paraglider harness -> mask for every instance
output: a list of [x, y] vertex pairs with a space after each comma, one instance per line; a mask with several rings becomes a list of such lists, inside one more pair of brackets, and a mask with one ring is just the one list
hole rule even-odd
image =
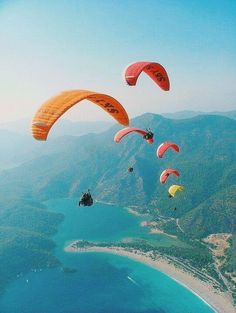
[[147, 133], [142, 137], [147, 140], [148, 140], [153, 138], [154, 134], [150, 129], [146, 129]]
[[89, 189], [88, 192], [82, 193], [82, 195], [79, 202], [79, 206], [89, 206], [93, 205], [93, 199], [91, 195]]

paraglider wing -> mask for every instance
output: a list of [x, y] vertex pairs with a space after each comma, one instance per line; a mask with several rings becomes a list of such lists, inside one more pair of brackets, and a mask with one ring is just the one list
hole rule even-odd
[[127, 67], [124, 73], [125, 77], [125, 79], [128, 85], [132, 86], [136, 85], [137, 80], [139, 76], [142, 72], [145, 72], [159, 87], [165, 91], [168, 91], [170, 88], [170, 84], [168, 76], [166, 71], [163, 66], [158, 63], [152, 62], [145, 62], [141, 61], [132, 64]]
[[179, 146], [177, 144], [170, 142], [166, 142], [162, 143], [157, 149], [157, 152], [156, 153], [159, 158], [162, 158], [166, 151], [170, 148], [177, 152], [181, 151], [180, 150]]
[[[144, 137], [144, 136], [148, 134], [148, 132], [138, 128], [130, 127], [126, 127], [128, 128], [125, 128], [117, 132], [114, 137], [114, 141], [118, 143], [122, 140], [122, 138], [129, 134], [133, 132], [135, 132], [139, 134]], [[153, 139], [153, 138], [149, 139], [146, 139], [146, 141], [150, 144], [152, 144], [154, 140]]]
[[177, 191], [183, 191], [184, 189], [184, 187], [180, 185], [174, 185], [170, 186], [170, 187], [168, 191], [170, 196], [173, 197], [174, 197]]
[[166, 183], [167, 179], [168, 179], [169, 175], [173, 174], [177, 176], [181, 176], [180, 175], [178, 171], [174, 169], [169, 168], [165, 170], [161, 173], [160, 177], [160, 181], [162, 184]]
[[32, 124], [32, 134], [35, 139], [40, 140], [46, 140], [49, 132], [54, 123], [68, 110], [73, 106], [81, 101], [85, 99], [90, 101], [99, 106], [109, 114], [119, 123], [125, 126], [129, 124], [129, 119], [127, 113], [121, 104], [115, 99], [108, 95], [98, 93], [90, 91], [84, 90], [74, 90], [70, 91], [65, 91], [58, 95], [50, 99], [43, 104], [42, 105], [34, 116]]

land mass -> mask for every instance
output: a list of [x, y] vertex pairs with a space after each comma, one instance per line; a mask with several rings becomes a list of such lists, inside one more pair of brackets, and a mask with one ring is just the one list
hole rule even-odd
[[235, 309], [233, 305], [231, 296], [226, 291], [222, 291], [218, 282], [206, 274], [202, 273], [192, 267], [186, 266], [174, 259], [157, 253], [154, 251], [144, 252], [144, 251], [129, 247], [123, 247], [116, 244], [107, 244], [103, 243], [97, 244], [81, 240], [77, 240], [65, 247], [65, 251], [70, 253], [81, 252], [91, 252], [110, 253], [127, 257], [146, 264], [153, 267], [169, 276], [193, 292], [214, 309], [217, 313], [235, 313]]
[[[153, 240], [137, 239], [128, 242], [134, 248], [146, 252], [157, 248], [155, 236], [168, 234], [173, 245], [158, 247], [158, 252], [207, 274], [217, 281], [223, 289], [232, 293], [236, 299], [236, 184], [236, 161], [235, 156], [236, 120], [224, 116], [204, 115], [178, 120], [169, 119], [153, 114], [147, 113], [132, 120], [132, 124], [139, 128], [150, 127], [155, 134], [155, 144], [147, 145], [140, 136], [130, 135], [118, 144], [113, 141], [114, 135], [120, 128], [117, 124], [101, 134], [89, 134], [80, 137], [72, 136], [53, 138], [44, 143], [40, 143], [30, 152], [23, 148], [29, 144], [12, 136], [12, 140], [2, 141], [2, 148], [0, 158], [2, 164], [4, 160], [11, 161], [10, 154], [17, 156], [17, 160], [26, 160], [20, 166], [0, 172], [0, 201], [0, 222], [1, 227], [17, 227], [34, 233], [28, 240], [33, 247], [35, 243], [35, 232], [39, 233], [40, 239], [49, 238], [55, 231], [63, 217], [47, 212], [46, 208], [39, 207], [41, 202], [48, 199], [69, 197], [78, 198], [82, 191], [90, 189], [96, 202], [112, 203], [117, 206], [132, 208], [131, 213], [146, 214]], [[173, 141], [181, 147], [181, 153], [167, 152], [162, 161], [156, 158], [156, 147], [167, 139]], [[177, 168], [182, 173], [179, 178], [169, 177], [167, 184], [161, 185], [159, 181], [159, 174], [167, 167]], [[185, 184], [185, 191], [171, 200], [167, 197], [168, 186], [174, 183]], [[1, 260], [14, 259], [14, 248], [10, 251], [2, 248]], [[53, 243], [42, 241], [53, 263]], [[29, 238], [28, 233], [23, 232], [11, 240], [11, 245], [18, 243], [21, 236]], [[8, 201], [2, 201], [7, 194], [9, 198], [19, 199], [10, 208]], [[4, 273], [13, 272], [6, 261], [4, 265]], [[4, 228], [4, 240], [0, 242], [4, 245], [9, 229]], [[134, 169], [133, 173], [128, 173], [127, 168], [132, 165]], [[22, 152], [27, 153], [27, 158], [19, 157]], [[8, 137], [8, 133], [2, 132], [2, 139]], [[37, 253], [41, 253], [41, 249], [37, 248]], [[21, 239], [20, 246], [25, 242]], [[36, 200], [38, 205], [32, 205]]]

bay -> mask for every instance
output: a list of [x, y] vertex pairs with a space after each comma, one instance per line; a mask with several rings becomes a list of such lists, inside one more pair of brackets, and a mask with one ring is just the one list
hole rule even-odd
[[[66, 272], [61, 269], [51, 269], [39, 271], [32, 270], [29, 274], [19, 278], [9, 286], [6, 293], [0, 299], [0, 313], [106, 313], [211, 313], [215, 311], [193, 293], [166, 275], [146, 265], [124, 257], [103, 253], [64, 253], [64, 246], [74, 239], [80, 239], [111, 242], [129, 238], [147, 238], [151, 236], [146, 227], [140, 227], [140, 223], [148, 217], [139, 217], [129, 214], [127, 210], [119, 207], [102, 204], [96, 204], [92, 207], [86, 208], [78, 208], [76, 199], [54, 199], [46, 203], [50, 210], [62, 213], [66, 216], [54, 238], [57, 245], [55, 253], [65, 267], [70, 268], [72, 272]], [[161, 245], [171, 245], [175, 239], [162, 235], [154, 235], [155, 240]]]

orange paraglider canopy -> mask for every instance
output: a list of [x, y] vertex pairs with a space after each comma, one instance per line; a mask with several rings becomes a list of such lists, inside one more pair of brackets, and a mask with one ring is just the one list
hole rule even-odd
[[117, 122], [125, 126], [129, 125], [129, 119], [127, 113], [123, 107], [117, 100], [112, 97], [108, 95], [86, 90], [72, 90], [70, 91], [65, 91], [58, 95], [50, 99], [43, 104], [39, 109], [35, 115], [32, 122], [32, 134], [35, 139], [40, 140], [46, 140], [49, 132], [54, 123], [68, 110], [73, 106], [83, 100], [88, 100], [92, 102], [100, 107], [113, 117]]
[[170, 84], [167, 72], [166, 71], [162, 65], [158, 63], [152, 62], [140, 61], [142, 62], [137, 62], [130, 65], [125, 69], [125, 79], [128, 85], [132, 86], [136, 85], [137, 80], [141, 72], [145, 72], [159, 87], [165, 91], [168, 91], [170, 88]]

